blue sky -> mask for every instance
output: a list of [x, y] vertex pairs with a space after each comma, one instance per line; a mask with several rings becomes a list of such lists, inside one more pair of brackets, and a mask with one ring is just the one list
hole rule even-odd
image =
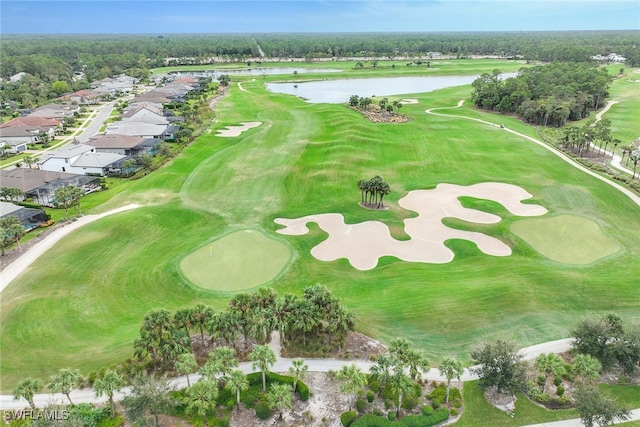
[[377, 0], [348, 0], [326, 1], [299, 0], [283, 1], [215, 0], [203, 1], [166, 0], [154, 1], [95, 1], [91, 0], [61, 1], [0, 0], [0, 33], [146, 33], [155, 34], [178, 33], [246, 33], [269, 32], [359, 32], [446, 31], [515, 31], [640, 29], [640, 0], [550, 0], [546, 1], [516, 0]]

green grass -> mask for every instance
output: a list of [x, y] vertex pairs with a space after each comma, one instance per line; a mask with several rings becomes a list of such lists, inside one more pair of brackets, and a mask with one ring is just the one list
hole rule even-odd
[[[453, 262], [441, 265], [410, 263], [382, 257], [377, 268], [365, 272], [353, 269], [346, 260], [320, 262], [308, 252], [327, 236], [314, 225], [307, 236], [276, 237], [288, 243], [295, 254], [290, 265], [271, 285], [280, 293], [300, 294], [307, 285], [324, 284], [357, 316], [357, 330], [387, 342], [398, 336], [409, 338], [437, 364], [445, 355], [454, 355], [469, 363], [470, 348], [486, 339], [504, 335], [517, 340], [523, 346], [566, 337], [571, 326], [585, 315], [616, 312], [626, 320], [640, 319], [637, 278], [640, 274], [640, 218], [638, 206], [608, 185], [571, 167], [544, 149], [505, 131], [470, 121], [424, 114], [425, 108], [451, 106], [471, 95], [470, 86], [402, 97], [417, 98], [420, 104], [403, 106], [402, 112], [414, 118], [407, 124], [373, 124], [343, 105], [309, 104], [295, 97], [269, 93], [260, 80], [243, 82], [246, 93], [233, 84], [228, 95], [217, 104], [217, 122], [180, 155], [149, 176], [119, 186], [111, 193], [99, 193], [82, 209], [94, 213], [136, 202], [143, 207], [90, 224], [63, 239], [3, 291], [0, 317], [1, 375], [3, 392], [11, 389], [18, 380], [30, 375], [44, 380], [59, 367], [73, 366], [85, 373], [129, 358], [142, 317], [148, 310], [160, 307], [172, 309], [203, 303], [222, 309], [229, 301], [229, 293], [196, 288], [180, 274], [180, 261], [213, 238], [244, 228], [260, 230], [276, 238], [274, 218], [340, 211], [348, 223], [376, 220], [386, 223], [396, 238], [405, 238], [402, 220], [415, 215], [398, 207], [397, 201], [410, 190], [430, 188], [441, 182], [467, 185], [490, 180], [520, 185], [553, 214], [579, 215], [598, 223], [625, 251], [590, 266], [565, 266], [538, 254], [509, 230], [519, 217], [500, 211], [503, 221], [490, 225], [459, 224], [462, 228], [488, 232], [502, 240], [514, 250], [510, 257], [492, 257], [481, 253], [474, 245], [455, 240], [449, 244], [457, 253]], [[356, 180], [381, 174], [392, 188], [386, 212], [360, 209]], [[476, 111], [468, 102], [454, 113], [499, 122], [533, 137], [536, 130], [513, 118]], [[503, 66], [490, 61], [452, 61], [438, 65], [454, 74], [476, 73]], [[244, 121], [259, 121], [264, 124], [235, 138], [216, 138], [215, 130]], [[485, 202], [485, 209], [501, 209]]]
[[565, 214], [552, 217], [522, 219], [513, 223], [510, 230], [529, 244], [536, 250], [550, 259], [567, 264], [583, 265], [590, 264], [618, 252], [622, 249], [618, 243], [605, 235], [597, 223], [589, 219], [574, 215]]
[[287, 265], [291, 257], [291, 253], [287, 245], [263, 234], [259, 231], [247, 229], [233, 232], [216, 240], [206, 244], [190, 254], [181, 261], [180, 267], [186, 278], [198, 286], [208, 289], [222, 291], [237, 291], [249, 289], [269, 282], [278, 276]]

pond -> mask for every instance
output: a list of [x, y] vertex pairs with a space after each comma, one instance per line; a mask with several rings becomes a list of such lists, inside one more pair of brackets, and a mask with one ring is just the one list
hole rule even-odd
[[191, 71], [178, 71], [170, 73], [173, 75], [187, 75], [197, 77], [209, 77], [216, 78], [223, 74], [234, 75], [256, 75], [260, 76], [265, 75], [299, 74], [312, 73], [331, 73], [342, 72], [342, 70], [336, 69], [323, 69], [301, 68], [295, 68], [291, 67], [285, 68], [279, 68], [258, 67], [254, 68], [237, 69], [219, 70]]
[[[428, 92], [440, 89], [471, 84], [479, 75], [469, 76], [440, 76], [406, 77], [368, 78], [341, 79], [295, 83], [266, 83], [267, 89], [273, 92], [292, 95], [300, 97], [311, 103], [343, 103], [348, 101], [351, 95], [358, 95], [362, 97], [385, 96]], [[506, 73], [501, 76], [502, 78], [513, 77], [518, 73]]]

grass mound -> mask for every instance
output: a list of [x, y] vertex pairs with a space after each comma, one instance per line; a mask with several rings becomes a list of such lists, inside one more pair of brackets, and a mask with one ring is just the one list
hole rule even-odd
[[252, 288], [272, 280], [285, 268], [291, 256], [291, 252], [287, 246], [269, 237], [258, 231], [249, 229], [234, 232], [201, 247], [184, 258], [180, 264], [181, 269], [186, 278], [198, 286], [208, 289], [220, 291], [237, 291]]

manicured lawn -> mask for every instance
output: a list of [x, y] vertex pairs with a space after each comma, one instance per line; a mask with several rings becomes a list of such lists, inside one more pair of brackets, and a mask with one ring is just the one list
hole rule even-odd
[[[229, 95], [217, 104], [217, 122], [178, 157], [150, 175], [118, 187], [109, 201], [106, 193], [99, 193], [82, 208], [94, 213], [136, 202], [143, 207], [87, 225], [59, 243], [3, 292], [0, 319], [2, 355], [1, 375], [3, 392], [11, 389], [18, 380], [28, 375], [43, 379], [60, 367], [73, 366], [85, 373], [128, 358], [144, 312], [159, 307], [171, 309], [203, 303], [219, 308], [227, 305], [230, 293], [198, 289], [185, 280], [180, 272], [180, 261], [209, 242], [241, 228], [257, 229], [289, 244], [295, 254], [291, 263], [272, 285], [281, 293], [301, 294], [303, 288], [318, 283], [326, 286], [357, 315], [357, 329], [385, 342], [402, 335], [424, 350], [435, 364], [448, 354], [469, 361], [472, 346], [500, 335], [516, 339], [523, 346], [566, 337], [572, 324], [586, 315], [616, 312], [626, 320], [640, 319], [637, 279], [640, 275], [637, 254], [640, 250], [640, 208], [613, 188], [569, 166], [544, 149], [500, 129], [465, 120], [424, 114], [426, 108], [456, 105], [459, 99], [470, 99], [470, 86], [402, 97], [417, 98], [420, 103], [401, 108], [414, 119], [406, 124], [373, 124], [343, 105], [309, 104], [297, 98], [267, 92], [261, 79], [244, 81], [242, 92], [233, 81]], [[371, 271], [357, 271], [344, 260], [322, 263], [311, 256], [309, 250], [326, 236], [314, 224], [307, 236], [276, 236], [274, 218], [333, 212], [342, 213], [348, 223], [379, 219], [389, 226], [395, 238], [405, 238], [402, 220], [416, 215], [396, 205], [409, 190], [431, 188], [442, 182], [464, 185], [494, 180], [521, 186], [534, 196], [531, 202], [544, 205], [552, 215], [577, 214], [598, 223], [604, 232], [624, 250], [591, 266], [564, 266], [537, 253], [509, 230], [512, 223], [519, 219], [495, 203], [467, 199], [465, 203], [500, 215], [504, 220], [491, 226], [447, 220], [448, 225], [482, 232], [501, 239], [514, 250], [510, 257], [488, 257], [467, 241], [453, 240], [447, 243], [457, 254], [453, 262], [442, 265], [409, 263], [386, 257]], [[379, 174], [391, 185], [387, 211], [361, 210], [356, 180]], [[468, 102], [454, 113], [488, 119], [535, 137], [535, 130], [513, 118], [475, 111]], [[503, 67], [489, 61], [450, 61], [451, 74], [477, 73]], [[215, 137], [215, 130], [247, 121], [259, 121], [264, 124], [235, 138]]]
[[281, 271], [286, 267], [291, 257], [291, 253], [288, 246], [256, 230], [246, 229], [233, 232], [219, 239], [206, 244], [184, 258], [180, 264], [180, 268], [185, 277], [195, 285], [208, 289], [231, 292], [252, 288], [267, 283], [276, 278]]

